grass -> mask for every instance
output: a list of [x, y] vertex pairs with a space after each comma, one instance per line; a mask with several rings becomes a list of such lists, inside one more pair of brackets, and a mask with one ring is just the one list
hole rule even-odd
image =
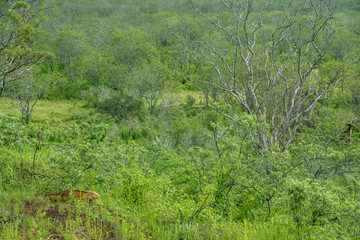
[[[31, 188], [27, 190], [0, 193], [0, 239], [30, 239], [61, 239], [65, 240], [80, 239], [102, 239], [106, 240], [121, 239], [162, 239], [166, 240], [181, 239], [202, 239], [217, 240], [246, 239], [250, 240], [263, 239], [302, 239], [289, 232], [294, 225], [292, 221], [284, 216], [280, 216], [281, 220], [275, 218], [268, 222], [250, 223], [251, 222], [205, 225], [200, 222], [165, 222], [158, 218], [157, 214], [146, 206], [139, 206], [133, 203], [122, 201], [116, 201], [106, 194], [101, 194], [106, 200], [97, 199], [91, 205], [76, 200], [54, 202], [34, 192]], [[315, 236], [310, 236], [306, 239], [316, 239]]]
[[[39, 100], [36, 104], [34, 108], [33, 112], [31, 116], [31, 122], [36, 123], [41, 123], [47, 120], [51, 119], [64, 122], [72, 120], [78, 118], [80, 112], [82, 116], [87, 115], [94, 111], [94, 109], [88, 108], [84, 108], [85, 102], [80, 100]], [[5, 114], [18, 117], [21, 117], [19, 105], [15, 100], [8, 98], [4, 97], [0, 97], [0, 109]]]
[[[36, 104], [32, 113], [30, 123], [36, 124], [40, 124], [49, 121], [56, 121], [65, 122], [86, 117], [86, 118], [91, 117], [95, 118], [99, 116], [99, 114], [94, 114], [95, 109], [86, 107], [86, 102], [81, 100], [39, 100]], [[188, 97], [190, 96], [194, 99], [196, 104], [200, 103], [202, 93], [195, 91], [187, 91], [183, 90], [174, 94], [168, 94], [164, 97], [168, 99], [175, 104], [180, 104], [186, 102]], [[18, 103], [14, 100], [10, 98], [6, 97], [0, 97], [0, 110], [5, 114], [12, 116], [21, 117], [20, 108]]]

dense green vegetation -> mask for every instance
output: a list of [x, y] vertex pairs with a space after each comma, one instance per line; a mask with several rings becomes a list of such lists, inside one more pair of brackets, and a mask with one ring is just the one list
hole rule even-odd
[[[360, 98], [359, 59], [360, 47], [360, 4], [357, 0], [329, 1], [314, 0], [274, 1], [268, 7], [265, 0], [248, 1], [124, 0], [0, 1], [0, 239], [360, 239]], [[78, 201], [53, 202], [43, 197], [42, 193], [56, 192], [67, 189], [94, 190], [102, 196], [89, 205]]]

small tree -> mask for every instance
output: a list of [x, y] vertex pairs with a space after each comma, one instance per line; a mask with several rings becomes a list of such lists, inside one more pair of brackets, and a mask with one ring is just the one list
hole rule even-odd
[[11, 89], [10, 97], [17, 101], [19, 105], [22, 118], [25, 124], [29, 124], [30, 120], [34, 107], [37, 103], [40, 98], [44, 95], [48, 86], [48, 80], [38, 79], [34, 75], [27, 74], [22, 80], [15, 82], [10, 85]]
[[151, 115], [154, 111], [158, 101], [161, 97], [164, 91], [165, 87], [165, 69], [163, 65], [159, 60], [153, 59], [151, 63], [141, 64], [136, 70], [132, 72], [131, 77], [131, 82], [132, 90], [136, 96], [140, 98], [144, 98], [148, 105], [148, 109]]

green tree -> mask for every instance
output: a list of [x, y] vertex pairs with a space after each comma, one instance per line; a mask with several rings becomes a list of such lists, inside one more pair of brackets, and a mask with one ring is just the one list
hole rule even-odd
[[47, 89], [49, 84], [48, 75], [43, 78], [36, 76], [32, 73], [28, 73], [24, 78], [18, 81], [12, 83], [8, 86], [11, 90], [10, 97], [17, 101], [20, 107], [21, 116], [25, 124], [29, 124], [30, 120], [33, 110], [39, 99], [43, 96]]
[[130, 30], [118, 30], [114, 32], [110, 41], [108, 48], [109, 53], [112, 55], [117, 63], [125, 65], [129, 74], [134, 67], [138, 67], [143, 61], [149, 59], [154, 54], [155, 48], [153, 45], [153, 41], [152, 37], [139, 29], [134, 28]]
[[113, 73], [114, 71], [113, 59], [105, 56], [97, 51], [91, 51], [90, 53], [82, 57], [79, 63], [79, 68], [81, 72], [83, 79], [90, 85], [95, 87], [96, 90], [100, 86], [105, 86], [112, 87], [112, 78], [116, 78]]
[[130, 76], [129, 82], [135, 95], [139, 98], [143, 98], [147, 103], [150, 114], [153, 113], [159, 100], [162, 96], [166, 87], [166, 81], [167, 69], [165, 65], [156, 59], [152, 59], [150, 63], [145, 63], [141, 64], [138, 68], [134, 69]]
[[2, 0], [0, 2], [0, 95], [4, 93], [6, 84], [12, 81], [15, 81], [21, 79], [25, 72], [29, 71], [32, 67], [40, 62], [44, 59], [45, 53], [37, 50], [33, 47], [33, 41], [34, 37], [39, 31], [40, 24], [44, 20], [43, 9], [43, 0], [22, 1]]
[[68, 71], [72, 77], [77, 76], [77, 64], [80, 60], [83, 55], [90, 50], [89, 46], [86, 43], [85, 38], [83, 34], [73, 30], [64, 30], [59, 33], [54, 41], [54, 51], [56, 55], [58, 62], [64, 70]]

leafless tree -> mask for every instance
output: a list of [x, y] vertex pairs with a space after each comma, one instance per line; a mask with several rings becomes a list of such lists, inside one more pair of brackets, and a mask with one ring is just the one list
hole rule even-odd
[[[348, 70], [359, 61], [359, 55], [354, 59], [333, 70], [332, 74], [321, 76], [318, 69], [320, 62], [324, 57], [332, 43], [334, 36], [334, 31], [331, 26], [334, 9], [330, 1], [322, 0], [311, 0], [291, 1], [271, 23], [264, 22], [263, 17], [271, 2], [267, 0], [262, 9], [254, 9], [254, 0], [220, 0], [221, 6], [231, 14], [231, 20], [203, 13], [193, 0], [189, 0], [194, 10], [210, 24], [211, 28], [210, 34], [201, 39], [194, 40], [185, 37], [185, 41], [189, 43], [188, 70], [191, 63], [197, 62], [204, 70], [206, 78], [201, 79], [189, 73], [184, 77], [187, 81], [200, 83], [216, 89], [234, 100], [237, 105], [236, 116], [245, 113], [255, 116], [260, 126], [251, 134], [254, 141], [259, 142], [259, 147], [265, 149], [277, 143], [284, 150], [291, 144], [301, 120], [310, 115], [317, 103], [339, 84], [359, 76], [359, 70], [350, 75]], [[210, 107], [237, 123], [241, 124], [233, 114], [222, 110], [214, 105], [210, 97], [205, 107]], [[264, 128], [264, 124], [269, 126], [270, 132]]]

